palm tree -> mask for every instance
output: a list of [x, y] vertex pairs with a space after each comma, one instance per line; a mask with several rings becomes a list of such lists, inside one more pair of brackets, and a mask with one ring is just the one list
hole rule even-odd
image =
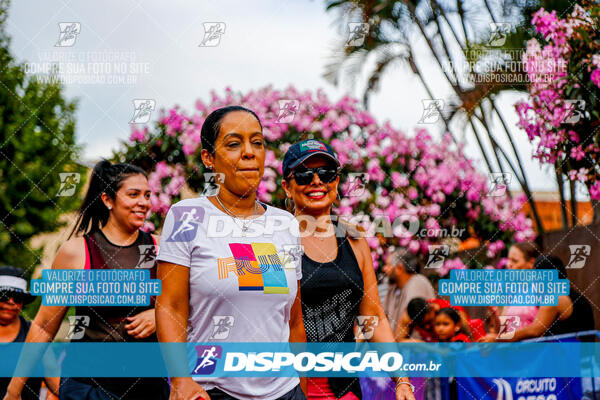
[[[464, 130], [465, 123], [471, 128], [483, 158], [490, 172], [512, 172], [528, 199], [533, 200], [529, 184], [511, 132], [497, 104], [497, 95], [504, 91], [526, 91], [524, 70], [511, 68], [511, 63], [520, 62], [525, 42], [535, 34], [529, 23], [532, 13], [542, 6], [564, 12], [573, 7], [568, 0], [535, 1], [527, 0], [502, 0], [498, 3], [488, 0], [326, 0], [327, 10], [337, 11], [340, 27], [359, 20], [370, 27], [361, 46], [345, 46], [333, 56], [333, 60], [326, 68], [324, 76], [335, 84], [339, 84], [342, 75], [355, 77], [365, 69], [368, 61], [374, 60], [374, 68], [368, 72], [367, 85], [361, 100], [368, 109], [370, 94], [377, 89], [384, 72], [394, 64], [406, 64], [418, 78], [431, 99], [439, 98], [415, 57], [419, 43], [425, 42], [436, 67], [444, 77], [453, 99], [450, 111], [438, 110], [445, 129], [454, 138], [453, 130]], [[563, 225], [568, 226], [563, 175], [557, 167], [556, 173], [560, 196]], [[532, 213], [539, 233], [543, 233], [543, 226], [534, 202], [530, 201]], [[501, 133], [507, 138], [509, 149], [504, 148], [500, 143]], [[492, 129], [491, 125], [497, 119], [500, 129]], [[510, 22], [515, 28], [507, 30], [504, 21]], [[574, 188], [570, 187], [572, 203], [575, 203]], [[490, 156], [485, 146], [486, 140], [492, 150]], [[466, 70], [461, 70], [460, 65], [471, 66]], [[509, 85], [503, 82], [516, 82]]]

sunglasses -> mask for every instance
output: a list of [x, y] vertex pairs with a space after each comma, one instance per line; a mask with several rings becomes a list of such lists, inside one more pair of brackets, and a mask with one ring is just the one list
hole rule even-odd
[[15, 303], [23, 303], [26, 297], [26, 295], [22, 293], [18, 292], [10, 291], [0, 291], [0, 302], [8, 302], [8, 301], [11, 297]]
[[325, 183], [331, 183], [337, 178], [338, 174], [338, 170], [334, 168], [322, 167], [316, 168], [304, 168], [296, 169], [290, 174], [294, 179], [298, 185], [306, 185], [310, 184], [313, 180], [314, 174], [316, 173], [321, 181]]

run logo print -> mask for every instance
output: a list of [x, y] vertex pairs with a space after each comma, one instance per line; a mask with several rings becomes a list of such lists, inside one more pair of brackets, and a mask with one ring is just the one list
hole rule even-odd
[[172, 232], [168, 237], [166, 241], [169, 242], [189, 242], [195, 239], [198, 228], [198, 224], [203, 222], [204, 216], [204, 209], [200, 207], [181, 206], [172, 208], [174, 220], [175, 220]]
[[198, 357], [196, 365], [191, 375], [208, 375], [214, 373], [217, 364], [217, 360], [222, 357], [222, 350], [221, 346], [208, 346], [204, 345], [195, 347]]
[[149, 245], [138, 245], [140, 252], [140, 257], [138, 262], [135, 268], [140, 268], [147, 269], [152, 268], [154, 265], [157, 253], [156, 251], [156, 247], [153, 243]]
[[360, 23], [352, 22], [348, 24], [349, 34], [346, 43], [346, 47], [358, 47], [363, 45], [365, 39], [369, 32], [369, 23]]
[[228, 338], [231, 330], [233, 327], [235, 320], [233, 316], [225, 315], [227, 316], [213, 316], [212, 318], [214, 326], [213, 327], [213, 331], [209, 339], [212, 340], [223, 340]]
[[204, 36], [202, 41], [198, 47], [215, 47], [220, 44], [221, 36], [224, 35], [226, 26], [224, 22], [203, 22], [204, 30]]
[[54, 47], [71, 47], [75, 44], [77, 37], [81, 31], [81, 24], [78, 22], [62, 22], [58, 24], [60, 32], [58, 40]]
[[82, 339], [84, 335], [86, 327], [89, 327], [90, 320], [90, 316], [80, 316], [74, 315], [76, 316], [69, 316], [69, 323], [70, 329], [66, 336], [66, 340], [77, 340]]
[[497, 339], [512, 339], [516, 331], [520, 325], [520, 316], [504, 315], [500, 315], [499, 320], [500, 324], [498, 332]]
[[442, 267], [446, 258], [449, 254], [449, 245], [429, 245], [429, 256], [425, 268], [432, 269], [436, 269]]
[[354, 339], [359, 340], [368, 340], [372, 338], [374, 334], [375, 329], [378, 325], [379, 320], [377, 316], [364, 316], [358, 315], [356, 322], [357, 328], [355, 331], [355, 335]]
[[262, 291], [266, 294], [289, 294], [286, 275], [274, 244], [270, 243], [253, 243], [249, 244], [241, 243], [230, 243], [229, 246], [234, 257], [220, 258], [217, 260], [218, 266], [218, 273], [219, 279], [228, 279], [230, 271], [237, 276], [240, 291]]
[[68, 197], [72, 196], [75, 192], [78, 185], [80, 181], [80, 174], [78, 173], [64, 172], [59, 173], [60, 185], [57, 195], [59, 197]]
[[279, 113], [275, 122], [278, 123], [291, 123], [294, 119], [295, 115], [299, 109], [299, 100], [287, 100], [279, 100]]
[[133, 99], [134, 109], [134, 113], [131, 120], [128, 122], [131, 124], [144, 124], [150, 121], [151, 114], [155, 109], [156, 105], [156, 101], [153, 99]]
[[581, 245], [575, 244], [577, 245], [569, 245], [570, 253], [570, 258], [568, 263], [565, 268], [574, 269], [578, 269], [583, 268], [587, 260], [591, 253], [591, 245]]

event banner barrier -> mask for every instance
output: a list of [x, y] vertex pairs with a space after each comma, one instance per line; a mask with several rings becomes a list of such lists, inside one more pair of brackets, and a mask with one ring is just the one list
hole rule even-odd
[[3, 361], [0, 365], [0, 376], [141, 377], [173, 376], [238, 377], [261, 376], [366, 376], [375, 377], [404, 376], [427, 377], [506, 377], [588, 377], [599, 376], [600, 344], [575, 342], [557, 343], [318, 343], [235, 343], [231, 342], [211, 343], [72, 343], [11, 343], [2, 345]]

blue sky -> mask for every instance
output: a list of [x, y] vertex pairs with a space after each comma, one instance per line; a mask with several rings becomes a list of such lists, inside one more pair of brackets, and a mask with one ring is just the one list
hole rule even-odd
[[[155, 99], [157, 108], [179, 105], [190, 111], [197, 98], [207, 99], [212, 88], [221, 93], [226, 86], [243, 91], [259, 88], [269, 84], [282, 89], [291, 83], [301, 90], [323, 88], [333, 100], [351, 90], [348, 86], [334, 87], [322, 77], [325, 66], [345, 34], [336, 23], [336, 13], [325, 11], [324, 2], [316, 0], [272, 1], [140, 1], [121, 0], [115, 1], [19, 0], [12, 2], [9, 12], [8, 31], [12, 38], [12, 51], [19, 60], [30, 62], [33, 68], [41, 68], [44, 61], [68, 58], [74, 69], [84, 59], [87, 68], [97, 68], [89, 58], [97, 54], [110, 55], [121, 61], [134, 62], [142, 71], [131, 74], [134, 84], [66, 84], [66, 95], [79, 101], [77, 116], [77, 139], [84, 147], [84, 159], [94, 159], [109, 155], [130, 133], [129, 121], [133, 114], [133, 99]], [[389, 119], [394, 126], [412, 135], [422, 114], [421, 100], [428, 97], [415, 76], [404, 67], [399, 66], [390, 70], [382, 81], [380, 90], [371, 98], [370, 110], [380, 122]], [[534, 190], [555, 190], [555, 184], [550, 171], [531, 160], [532, 149], [524, 133], [514, 128], [513, 133]], [[225, 22], [225, 32], [218, 47], [198, 47], [204, 35], [203, 22]], [[78, 22], [81, 30], [72, 47], [56, 47], [60, 22]], [[511, 105], [520, 95], [508, 94], [501, 97], [500, 104], [510, 126], [516, 124], [516, 115]], [[484, 171], [480, 153], [469, 131], [462, 131], [457, 134], [465, 140], [467, 153], [478, 161]], [[419, 54], [426, 74], [432, 63], [427, 63], [427, 53]], [[439, 135], [442, 126], [427, 126], [434, 135]], [[443, 82], [439, 76], [432, 86], [441, 90]], [[354, 94], [360, 95], [360, 82]]]

